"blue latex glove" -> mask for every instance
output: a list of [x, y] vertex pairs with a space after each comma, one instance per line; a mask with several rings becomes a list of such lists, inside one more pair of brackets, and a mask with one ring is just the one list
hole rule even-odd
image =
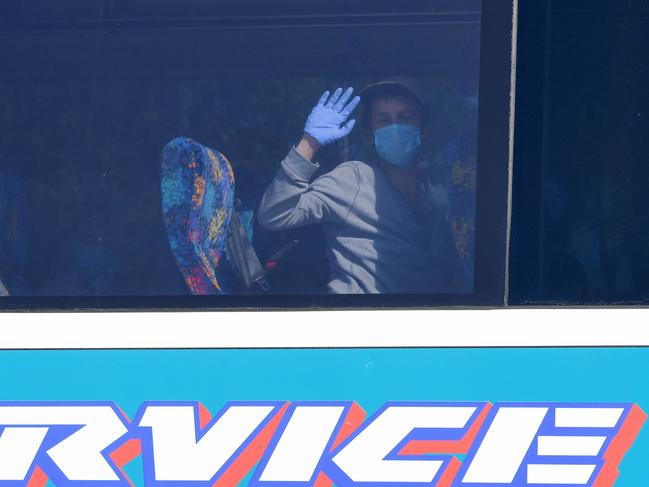
[[353, 119], [348, 121], [349, 117], [360, 101], [360, 97], [355, 97], [352, 101], [347, 104], [353, 93], [353, 89], [349, 88], [343, 93], [342, 88], [338, 88], [330, 97], [330, 91], [326, 91], [321, 97], [318, 103], [313, 109], [307, 120], [305, 128], [305, 132], [314, 138], [322, 145], [327, 145], [348, 135], [352, 131], [357, 121]]

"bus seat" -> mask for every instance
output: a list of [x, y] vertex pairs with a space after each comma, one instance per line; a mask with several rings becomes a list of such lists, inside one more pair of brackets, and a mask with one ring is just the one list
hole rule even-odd
[[231, 165], [224, 155], [187, 138], [176, 138], [166, 145], [162, 152], [161, 177], [162, 214], [170, 245], [178, 266], [191, 293], [197, 295], [230, 294], [233, 290], [235, 276], [226, 258], [228, 231], [234, 209], [235, 193], [235, 180]]
[[[313, 250], [318, 245], [313, 242], [314, 230], [303, 229], [298, 239], [311, 242], [305, 249], [294, 237], [295, 233], [267, 235], [259, 241], [254, 234], [256, 202], [259, 196], [250, 188], [240, 192], [235, 187], [235, 177], [229, 160], [221, 153], [188, 138], [176, 138], [166, 145], [162, 152], [161, 169], [161, 188], [163, 220], [170, 246], [178, 267], [191, 293], [197, 295], [242, 294], [264, 293], [270, 291], [281, 294], [301, 291], [322, 292], [324, 285], [317, 272], [304, 273], [305, 265], [318, 268]], [[257, 253], [260, 246], [265, 260], [260, 262]], [[246, 178], [247, 172], [243, 168], [240, 177]]]

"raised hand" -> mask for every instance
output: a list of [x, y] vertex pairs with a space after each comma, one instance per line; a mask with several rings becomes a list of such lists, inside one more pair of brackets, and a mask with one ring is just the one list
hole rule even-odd
[[312, 111], [307, 120], [305, 128], [305, 133], [311, 136], [321, 145], [326, 145], [345, 137], [352, 131], [356, 123], [355, 119], [347, 120], [360, 101], [360, 97], [357, 96], [348, 103], [353, 93], [353, 89], [350, 87], [343, 93], [343, 88], [339, 88], [331, 95], [328, 90], [322, 95], [319, 101]]

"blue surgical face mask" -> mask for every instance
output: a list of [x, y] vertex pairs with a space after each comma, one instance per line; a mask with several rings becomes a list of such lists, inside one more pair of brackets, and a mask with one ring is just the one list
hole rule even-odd
[[399, 124], [393, 124], [374, 131], [374, 138], [375, 150], [380, 157], [387, 162], [395, 166], [402, 167], [408, 166], [414, 161], [418, 154], [421, 147], [421, 131], [419, 127], [411, 125]]

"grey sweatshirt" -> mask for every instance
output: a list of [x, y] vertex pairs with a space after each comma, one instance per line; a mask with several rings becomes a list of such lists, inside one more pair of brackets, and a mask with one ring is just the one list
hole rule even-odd
[[358, 161], [346, 162], [311, 182], [319, 166], [301, 157], [294, 148], [282, 163], [280, 169], [263, 196], [258, 212], [259, 223], [268, 230], [283, 230], [311, 224], [321, 223], [326, 237], [326, 251], [331, 273], [327, 291], [338, 294], [379, 293], [454, 293], [471, 292], [469, 287], [446, 221], [434, 205], [426, 204], [421, 189], [418, 197], [423, 203], [416, 209], [404, 199], [378, 167]]

